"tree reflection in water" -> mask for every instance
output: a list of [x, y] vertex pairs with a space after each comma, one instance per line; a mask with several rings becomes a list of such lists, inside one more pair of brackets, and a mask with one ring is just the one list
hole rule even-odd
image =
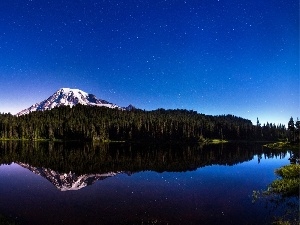
[[[41, 179], [18, 166], [2, 166], [2, 179], [0, 208], [7, 215], [12, 214], [29, 221], [28, 224], [56, 224], [63, 219], [73, 224], [85, 221], [88, 214], [91, 224], [98, 224], [100, 219], [104, 224], [117, 224], [112, 222], [126, 221], [130, 224], [145, 224], [157, 221], [157, 224], [182, 224], [186, 221], [191, 221], [191, 224], [256, 224], [261, 220], [269, 221], [270, 217], [261, 206], [251, 205], [251, 190], [266, 184], [265, 179], [270, 180], [269, 164], [274, 169], [273, 163], [286, 163], [287, 159], [278, 161], [290, 154], [286, 151], [273, 151], [266, 148], [262, 148], [261, 144], [251, 144], [197, 145], [169, 145], [112, 143], [108, 144], [96, 145], [91, 143], [73, 142], [64, 143], [52, 142], [0, 142], [0, 164], [10, 164], [14, 162], [31, 171], [44, 177], [48, 180]], [[48, 181], [61, 190], [78, 190], [83, 187], [91, 186], [75, 192], [60, 192], [51, 187]], [[9, 182], [12, 178], [6, 171], [16, 171], [11, 175], [17, 180]], [[132, 176], [120, 175], [113, 178], [108, 178], [122, 172]], [[93, 182], [104, 178], [106, 182]], [[30, 216], [29, 212], [34, 212], [34, 217]], [[66, 207], [64, 211], [60, 210], [62, 206]], [[51, 216], [54, 211], [57, 217]], [[183, 173], [168, 173], [170, 172], [185, 172]], [[76, 221], [71, 218], [76, 217]]]
[[6, 142], [0, 142], [0, 164], [9, 164], [13, 162], [21, 162], [36, 167], [50, 168], [61, 173], [67, 173], [71, 171], [78, 174], [102, 173], [124, 171], [136, 172], [149, 170], [160, 172], [168, 171], [173, 172], [191, 171], [201, 167], [212, 165], [233, 165], [252, 160], [254, 156], [258, 155], [258, 161], [263, 156], [267, 158], [285, 158], [287, 151], [278, 151], [275, 153], [271, 150], [263, 147], [259, 144], [252, 144], [239, 146], [239, 144], [201, 145], [179, 145], [131, 144], [120, 143], [100, 144], [77, 142], [60, 143], [56, 142], [24, 142], [8, 141]]

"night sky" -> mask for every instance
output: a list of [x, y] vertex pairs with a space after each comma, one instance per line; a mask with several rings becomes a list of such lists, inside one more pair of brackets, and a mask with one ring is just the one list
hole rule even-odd
[[131, 104], [139, 108], [149, 110], [160, 108], [196, 110], [200, 113], [215, 115], [231, 114], [256, 121], [257, 116], [262, 123], [268, 122], [286, 124], [291, 117], [300, 116], [299, 97], [299, 0], [293, 0], [173, 0], [10, 0], [0, 2], [0, 112], [10, 112], [14, 114], [32, 105], [45, 99], [62, 87], [77, 88], [118, 105], [125, 106]]

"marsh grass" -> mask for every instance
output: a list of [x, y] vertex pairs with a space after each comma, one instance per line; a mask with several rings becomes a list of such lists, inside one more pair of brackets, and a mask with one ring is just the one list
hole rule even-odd
[[273, 204], [273, 210], [284, 208], [286, 212], [282, 216], [274, 220], [273, 224], [282, 225], [292, 225], [296, 224], [299, 225], [299, 199], [300, 177], [299, 178], [300, 170], [300, 164], [290, 164], [275, 170], [275, 174], [279, 177], [271, 183], [268, 187], [266, 191], [253, 191], [252, 196], [253, 203], [260, 199], [264, 199], [268, 202]]
[[299, 147], [299, 143], [292, 143], [285, 141], [280, 141], [278, 142], [265, 144], [264, 147], [270, 148], [273, 149], [281, 150], [281, 149], [298, 150], [299, 152], [300, 145]]
[[274, 171], [280, 178], [275, 180], [270, 184], [266, 193], [266, 194], [270, 194], [274, 193], [283, 195], [284, 196], [298, 196], [299, 194], [300, 180], [299, 173], [300, 175], [300, 165], [298, 164], [291, 164], [282, 167]]

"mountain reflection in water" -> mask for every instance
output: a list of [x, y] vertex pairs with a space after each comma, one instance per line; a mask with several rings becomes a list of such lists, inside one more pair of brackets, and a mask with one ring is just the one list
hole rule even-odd
[[28, 164], [20, 163], [22, 162], [17, 162], [17, 164], [27, 169], [36, 174], [45, 178], [49, 181], [60, 190], [63, 191], [78, 190], [87, 186], [90, 185], [94, 184], [96, 181], [100, 180], [117, 175], [119, 173], [112, 172], [101, 174], [91, 174], [75, 175], [77, 174], [71, 172], [67, 173], [60, 173], [56, 171], [49, 169], [41, 167], [34, 167]]
[[[61, 143], [41, 142], [8, 142], [0, 142], [0, 214], [14, 218], [22, 224], [157, 224], [267, 224], [272, 220], [272, 216], [263, 204], [252, 204], [251, 191], [264, 189], [275, 177], [274, 170], [280, 166], [287, 164], [290, 153], [286, 151], [274, 151], [264, 148], [259, 144], [231, 144], [202, 146], [137, 144], [114, 143], [98, 145], [78, 142]], [[49, 181], [56, 187], [52, 186]]]

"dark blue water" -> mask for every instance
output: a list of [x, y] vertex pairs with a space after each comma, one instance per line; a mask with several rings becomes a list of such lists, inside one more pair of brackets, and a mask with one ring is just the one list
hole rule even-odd
[[[19, 146], [14, 147], [2, 146], [0, 173], [0, 214], [13, 219], [22, 224], [269, 224], [273, 218], [272, 211], [266, 207], [264, 202], [252, 203], [252, 191], [265, 189], [270, 182], [275, 179], [274, 170], [289, 163], [289, 153], [285, 152], [273, 154], [270, 150], [266, 151], [259, 147], [229, 145], [221, 147], [210, 146], [191, 148], [187, 147], [182, 154], [177, 148], [173, 153], [171, 148], [157, 151], [154, 156], [150, 157], [154, 149], [138, 150], [122, 146], [117, 150], [113, 147], [95, 150], [78, 149], [72, 150], [41, 149], [38, 147], [19, 150]], [[69, 186], [69, 190], [56, 186], [48, 180], [58, 172], [62, 176], [70, 171], [60, 171], [56, 168], [49, 168], [54, 163], [59, 164], [67, 159], [73, 163], [88, 159], [90, 152], [93, 166], [85, 172], [78, 172], [77, 175], [105, 174], [105, 172], [116, 172], [104, 178], [93, 180], [89, 185]], [[179, 171], [170, 171], [171, 159], [174, 167], [182, 167]], [[149, 158], [146, 164], [141, 157], [145, 150]], [[44, 176], [31, 172], [43, 168]], [[85, 152], [85, 156], [80, 157], [76, 155], [78, 151]], [[41, 157], [38, 151], [44, 151], [45, 158]], [[63, 153], [62, 158], [56, 157], [57, 152]], [[45, 167], [38, 163], [37, 158], [44, 163]], [[123, 171], [116, 165], [125, 166]], [[100, 166], [107, 163], [105, 168]], [[114, 170], [117, 166], [119, 171]], [[39, 165], [30, 165], [34, 163]]]

